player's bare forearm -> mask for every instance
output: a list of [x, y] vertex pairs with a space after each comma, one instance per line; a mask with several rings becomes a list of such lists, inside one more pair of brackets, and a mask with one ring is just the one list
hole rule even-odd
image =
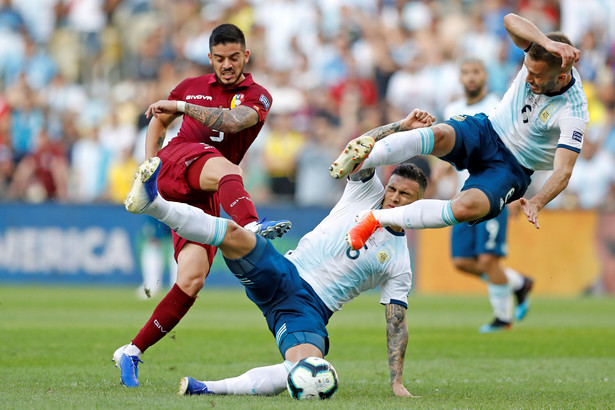
[[537, 194], [529, 200], [521, 198], [520, 203], [523, 210], [529, 222], [534, 224], [537, 229], [539, 228], [538, 219], [538, 212], [565, 189], [568, 184], [575, 163], [578, 156], [576, 152], [564, 148], [560, 148], [556, 151], [554, 163], [554, 171]]
[[517, 15], [513, 13], [510, 13], [504, 17], [504, 26], [515, 45], [523, 50], [527, 49], [532, 41], [542, 45], [541, 40], [544, 42], [546, 36], [530, 21], [523, 17]]
[[176, 116], [170, 115], [159, 115], [158, 117], [154, 117], [151, 119], [146, 132], [145, 151], [145, 155], [146, 159], [156, 156], [158, 152], [161, 148], [165, 140], [168, 126], [172, 123]]
[[411, 130], [413, 129], [431, 126], [435, 121], [435, 117], [430, 114], [426, 111], [419, 109], [414, 109], [407, 117], [400, 121], [381, 126], [364, 133], [362, 136], [368, 136], [372, 138], [376, 141], [378, 141], [394, 133]]
[[380, 140], [391, 134], [403, 131], [409, 130], [403, 125], [402, 120], [397, 122], [381, 126], [371, 130], [362, 135], [372, 137], [376, 141]]
[[209, 128], [228, 133], [235, 133], [258, 123], [258, 115], [254, 109], [246, 106], [240, 106], [230, 110], [225, 110], [220, 108], [206, 107], [187, 103], [185, 107], [185, 114], [193, 118]]
[[504, 25], [509, 35], [516, 46], [524, 50], [528, 48], [531, 43], [535, 43], [543, 47], [551, 53], [562, 59], [562, 68], [571, 65], [579, 60], [581, 51], [576, 48], [568, 44], [558, 42], [550, 39], [533, 23], [527, 19], [512, 13], [504, 16]]
[[540, 210], [546, 206], [550, 202], [560, 194], [566, 187], [569, 181], [570, 176], [564, 172], [554, 172], [545, 183], [545, 184], [540, 190], [531, 200], [537, 205]]
[[402, 384], [402, 378], [405, 354], [408, 342], [408, 336], [409, 334], [405, 319], [406, 313], [406, 309], [402, 306], [395, 304], [387, 304], [385, 309], [387, 325], [387, 342], [389, 366], [390, 367], [391, 385]]

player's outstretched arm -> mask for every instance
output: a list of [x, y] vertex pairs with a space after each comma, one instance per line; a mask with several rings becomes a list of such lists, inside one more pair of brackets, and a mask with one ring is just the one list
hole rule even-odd
[[169, 126], [178, 116], [171, 114], [160, 114], [150, 120], [146, 133], [145, 152], [145, 158], [148, 159], [156, 156], [159, 150], [161, 149], [166, 137], [167, 130]]
[[540, 31], [537, 26], [530, 21], [513, 13], [510, 13], [504, 17], [504, 25], [509, 35], [516, 46], [524, 50], [528, 48], [532, 42], [541, 46], [551, 53], [558, 56], [562, 59], [562, 68], [571, 65], [578, 61], [580, 57], [580, 50], [570, 45], [554, 41], [548, 38], [545, 34]]
[[415, 109], [402, 120], [373, 129], [363, 134], [363, 136], [368, 136], [374, 139], [376, 142], [394, 133], [411, 130], [413, 129], [427, 127], [431, 126], [435, 121], [435, 117], [426, 111], [418, 109]]
[[[333, 163], [330, 167], [329, 171], [332, 177], [338, 179], [359, 170], [372, 151], [377, 146], [376, 142], [391, 134], [431, 126], [436, 118], [424, 110], [414, 109], [407, 117], [400, 121], [375, 128], [350, 141], [340, 155]], [[396, 145], [404, 145], [408, 138], [413, 137], [401, 137], [405, 134], [398, 134], [400, 140]], [[378, 163], [370, 166], [381, 165], [386, 163]], [[398, 161], [389, 163], [393, 164]]]
[[150, 116], [157, 117], [162, 114], [171, 114], [184, 113], [210, 128], [219, 131], [231, 133], [235, 133], [252, 126], [258, 123], [258, 115], [255, 109], [245, 106], [239, 106], [230, 110], [211, 107], [204, 107], [182, 101], [168, 100], [161, 100], [149, 106], [145, 116], [149, 118]]
[[529, 222], [539, 229], [538, 218], [538, 212], [565, 189], [568, 184], [575, 163], [578, 156], [576, 152], [563, 148], [558, 148], [555, 155], [553, 172], [544, 185], [536, 195], [528, 200], [521, 198], [520, 201], [521, 206]]
[[408, 336], [409, 334], [406, 322], [406, 308], [397, 304], [386, 304], [385, 311], [387, 326], [387, 339], [388, 357], [390, 370], [391, 384], [393, 391], [396, 396], [407, 397], [414, 397], [403, 385], [402, 379], [405, 353], [408, 343]]

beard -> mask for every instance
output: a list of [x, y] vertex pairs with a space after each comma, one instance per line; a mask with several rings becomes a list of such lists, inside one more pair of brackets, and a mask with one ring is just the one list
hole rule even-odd
[[538, 90], [537, 94], [547, 94], [559, 91], [557, 84], [555, 79], [554, 79], [543, 85], [539, 87], [539, 92]]
[[[224, 70], [219, 72], [215, 72], [216, 79], [224, 86], [231, 87], [236, 85], [239, 83], [244, 71], [244, 65], [237, 71], [233, 69], [231, 70]], [[232, 75], [231, 79], [229, 80], [223, 78], [225, 73]]]
[[477, 97], [482, 93], [483, 89], [482, 87], [479, 87], [475, 89], [468, 89], [466, 88], [465, 92], [467, 97], [470, 99], [473, 99]]

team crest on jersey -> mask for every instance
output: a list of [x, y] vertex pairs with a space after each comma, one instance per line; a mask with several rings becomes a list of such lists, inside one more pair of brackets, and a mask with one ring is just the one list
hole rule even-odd
[[379, 263], [384, 264], [390, 257], [390, 255], [388, 251], [386, 250], [382, 250], [377, 253], [377, 258]]
[[242, 104], [243, 101], [246, 95], [238, 93], [240, 94], [235, 94], [232, 99], [231, 102], [230, 108], [232, 109]]
[[451, 118], [456, 121], [461, 122], [465, 120], [467, 116], [463, 115], [455, 115], [452, 117]]
[[553, 104], [550, 104], [543, 108], [539, 115], [540, 122], [541, 121], [545, 125], [553, 112], [554, 107]]

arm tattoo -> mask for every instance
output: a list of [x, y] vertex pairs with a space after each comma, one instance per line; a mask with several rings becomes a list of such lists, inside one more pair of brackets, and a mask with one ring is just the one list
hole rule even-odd
[[350, 175], [348, 180], [355, 181], [361, 181], [366, 179], [372, 176], [375, 172], [375, 168], [371, 167], [373, 168], [361, 169], [355, 173]]
[[209, 128], [219, 131], [231, 133], [235, 133], [252, 126], [258, 122], [258, 115], [254, 109], [246, 106], [240, 106], [231, 110], [209, 107], [203, 107], [198, 105], [187, 103], [185, 109], [185, 114], [193, 118]]
[[409, 334], [405, 319], [406, 313], [406, 309], [402, 306], [395, 304], [386, 304], [387, 337], [387, 341], [389, 365], [390, 369], [391, 383], [396, 382], [401, 382], [403, 372], [404, 358], [408, 342], [408, 336]]
[[364, 135], [372, 137], [376, 142], [391, 134], [398, 132], [405, 131], [407, 130], [405, 126], [403, 126], [402, 121], [397, 122], [378, 127], [367, 132]]
[[166, 137], [166, 129], [164, 129], [161, 134], [158, 138], [156, 142], [159, 151], [161, 149], [163, 144]]
[[[376, 142], [391, 134], [408, 130], [400, 121], [394, 123], [388, 124], [371, 130], [361, 135], [364, 136], [368, 136], [373, 138]], [[352, 181], [358, 181], [363, 180], [370, 177], [375, 172], [375, 168], [369, 168], [365, 169], [362, 169], [353, 174], [348, 177]]]

